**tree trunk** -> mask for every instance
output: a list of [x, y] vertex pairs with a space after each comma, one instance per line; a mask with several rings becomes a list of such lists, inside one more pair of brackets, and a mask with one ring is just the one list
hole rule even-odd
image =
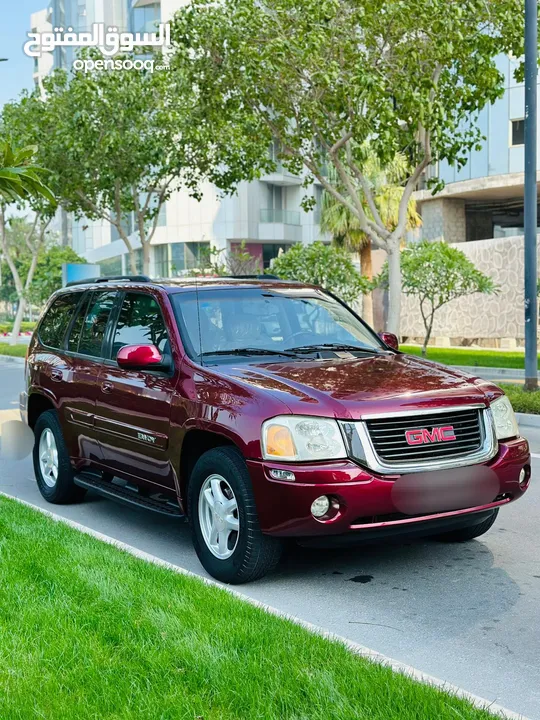
[[427, 347], [431, 336], [434, 316], [433, 317], [433, 313], [430, 318], [429, 324], [426, 329], [426, 333], [421, 351], [422, 357], [426, 357], [427, 353]]
[[[371, 243], [369, 240], [360, 248], [360, 261], [361, 273], [371, 281], [373, 276], [372, 265], [372, 256]], [[363, 307], [362, 316], [365, 322], [372, 328], [374, 324], [373, 307], [373, 295], [371, 291], [363, 296], [363, 300], [362, 307]]]
[[17, 344], [21, 326], [23, 320], [26, 304], [26, 300], [24, 296], [20, 296], [19, 299], [19, 303], [12, 330], [12, 335], [8, 345], [15, 345]]
[[387, 331], [396, 335], [399, 339], [400, 333], [401, 297], [402, 287], [402, 283], [400, 261], [400, 254], [399, 241], [397, 241], [393, 247], [389, 248], [388, 255], [388, 266], [389, 288], [388, 297], [389, 305], [387, 323]]
[[150, 243], [144, 242], [142, 246], [143, 263], [142, 272], [145, 275], [150, 276]]
[[137, 275], [137, 271], [135, 253], [133, 249], [130, 249], [128, 254], [130, 267], [130, 274], [135, 275]]

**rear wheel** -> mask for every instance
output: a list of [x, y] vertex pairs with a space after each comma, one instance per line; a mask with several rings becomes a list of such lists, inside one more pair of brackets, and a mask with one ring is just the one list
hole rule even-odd
[[55, 411], [50, 410], [43, 413], [39, 416], [34, 429], [35, 440], [33, 454], [33, 463], [38, 487], [43, 497], [49, 502], [56, 504], [65, 504], [78, 501], [85, 495], [85, 490], [75, 485], [73, 481], [74, 474], [68, 455], [59, 421]]
[[207, 451], [197, 462], [190, 478], [188, 493], [188, 507], [192, 528], [194, 546], [200, 561], [209, 574], [221, 581], [234, 584], [248, 582], [258, 579], [274, 568], [280, 558], [283, 544], [280, 539], [263, 535], [259, 525], [250, 478], [245, 462], [237, 449], [230, 447], [221, 447]]
[[476, 538], [486, 533], [493, 525], [498, 515], [499, 509], [495, 508], [487, 518], [479, 523], [452, 531], [436, 536], [436, 539], [443, 542], [465, 542]]

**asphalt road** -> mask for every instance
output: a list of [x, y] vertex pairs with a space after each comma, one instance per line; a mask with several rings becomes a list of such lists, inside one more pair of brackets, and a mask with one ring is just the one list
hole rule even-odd
[[[502, 510], [495, 526], [483, 539], [464, 544], [448, 545], [425, 541], [401, 545], [391, 544], [348, 550], [311, 550], [295, 547], [273, 574], [256, 583], [239, 588], [243, 593], [346, 637], [531, 718], [540, 720], [540, 543], [539, 538], [540, 484], [534, 481], [536, 472], [540, 473], [540, 459], [533, 458], [533, 482], [525, 498]], [[189, 527], [174, 520], [118, 505], [89, 494], [83, 503], [72, 506], [50, 506], [39, 496], [29, 458], [18, 463], [3, 463], [0, 467], [0, 490], [46, 508], [204, 576], [191, 545]], [[22, 366], [0, 360], [0, 422], [17, 416], [18, 394], [23, 379]], [[530, 439], [533, 452], [540, 454], [540, 429], [523, 428], [523, 434]]]

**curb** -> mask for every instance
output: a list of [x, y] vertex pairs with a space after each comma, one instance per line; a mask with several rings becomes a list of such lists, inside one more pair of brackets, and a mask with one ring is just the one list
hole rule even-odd
[[6, 355], [0, 354], [0, 362], [4, 362], [23, 365], [25, 364], [25, 359], [21, 357], [13, 356]]
[[423, 672], [415, 668], [320, 627], [250, 597], [230, 587], [212, 579], [201, 576], [186, 569], [168, 562], [158, 557], [115, 539], [72, 520], [65, 518], [33, 504], [0, 491], [0, 496], [8, 498], [39, 512], [55, 521], [66, 525], [142, 560], [170, 570], [181, 575], [196, 578], [207, 585], [218, 587], [244, 602], [248, 603], [264, 611], [293, 623], [312, 633], [343, 645], [353, 653], [374, 662], [387, 667], [418, 682], [432, 686], [456, 697], [467, 700], [476, 707], [506, 720], [530, 720], [525, 716], [514, 712], [486, 699]]
[[540, 415], [533, 414], [521, 413], [516, 412], [515, 414], [519, 425], [527, 426], [531, 427], [540, 428]]
[[477, 376], [489, 375], [493, 378], [499, 378], [501, 379], [510, 378], [525, 379], [525, 370], [521, 369], [478, 366], [461, 366], [449, 365], [450, 368]]

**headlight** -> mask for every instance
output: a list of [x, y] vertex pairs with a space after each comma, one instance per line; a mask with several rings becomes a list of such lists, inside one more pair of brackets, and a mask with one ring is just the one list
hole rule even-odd
[[263, 458], [287, 461], [312, 461], [345, 458], [347, 455], [339, 427], [335, 420], [304, 416], [279, 416], [264, 422], [262, 428], [262, 440]]
[[493, 416], [496, 434], [498, 440], [514, 437], [519, 435], [519, 430], [514, 411], [507, 396], [502, 396], [490, 404], [491, 410]]

